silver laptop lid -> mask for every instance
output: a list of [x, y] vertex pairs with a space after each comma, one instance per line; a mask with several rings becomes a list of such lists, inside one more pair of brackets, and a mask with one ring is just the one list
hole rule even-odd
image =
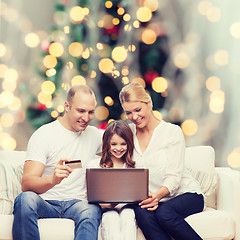
[[149, 173], [148, 169], [130, 168], [123, 168], [119, 169], [109, 168], [92, 168], [86, 170], [87, 184], [87, 193], [88, 201], [92, 203], [123, 203], [138, 202], [143, 200], [148, 197], [148, 185]]

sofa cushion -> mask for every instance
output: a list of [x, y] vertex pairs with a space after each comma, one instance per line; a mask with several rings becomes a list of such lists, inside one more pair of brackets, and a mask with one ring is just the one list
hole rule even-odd
[[22, 176], [23, 168], [23, 164], [26, 152], [8, 151], [0, 151], [0, 213], [5, 214], [11, 214], [13, 210], [14, 200], [19, 193], [21, 193], [21, 184], [20, 184]]
[[200, 213], [191, 215], [185, 219], [198, 234], [205, 240], [220, 240], [233, 239], [235, 235], [235, 223], [232, 214], [226, 211], [218, 210], [216, 210], [212, 208], [207, 208], [206, 210]]
[[218, 179], [217, 174], [215, 168], [215, 153], [214, 149], [210, 146], [198, 146], [194, 147], [188, 147], [186, 148], [185, 157], [185, 169], [187, 169], [190, 173], [200, 184], [203, 193], [205, 197], [205, 202], [208, 207], [216, 208], [216, 192]]

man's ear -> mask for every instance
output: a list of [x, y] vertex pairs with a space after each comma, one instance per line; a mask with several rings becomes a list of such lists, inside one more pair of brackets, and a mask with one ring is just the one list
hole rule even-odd
[[65, 107], [65, 111], [68, 112], [70, 108], [70, 106], [69, 102], [66, 101], [64, 104]]

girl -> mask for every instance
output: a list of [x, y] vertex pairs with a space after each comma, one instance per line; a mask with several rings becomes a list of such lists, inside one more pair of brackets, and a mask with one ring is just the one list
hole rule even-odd
[[170, 240], [172, 236], [176, 240], [198, 240], [202, 239], [184, 219], [188, 216], [202, 211], [204, 206], [204, 200], [199, 183], [189, 174], [183, 171], [183, 165], [185, 149], [184, 137], [180, 127], [176, 125], [155, 118], [152, 111], [152, 101], [150, 96], [140, 84], [132, 83], [122, 89], [119, 96], [121, 104], [128, 118], [133, 124], [130, 125], [134, 136], [134, 151], [133, 158], [136, 162], [136, 167], [144, 167], [149, 169], [149, 187], [150, 193], [148, 198], [134, 208], [137, 222], [147, 240]]
[[[133, 135], [131, 130], [129, 126], [125, 121], [120, 120], [111, 122], [107, 127], [103, 135], [102, 144], [102, 156], [99, 163], [99, 159], [89, 167], [99, 166], [103, 168], [132, 168], [135, 166], [135, 162], [131, 160], [132, 156], [134, 147], [133, 142]], [[134, 210], [129, 205], [119, 204], [99, 204], [102, 208], [103, 216], [102, 214], [101, 231], [102, 239], [107, 240], [136, 240], [136, 226]]]

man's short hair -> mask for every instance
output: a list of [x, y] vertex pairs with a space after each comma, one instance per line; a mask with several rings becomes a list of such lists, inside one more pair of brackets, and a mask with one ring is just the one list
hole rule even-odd
[[93, 95], [95, 99], [95, 95], [91, 88], [86, 85], [82, 84], [77, 84], [79, 85], [75, 85], [71, 87], [68, 91], [67, 97], [67, 101], [70, 105], [71, 103], [73, 98], [77, 92], [80, 92]]

